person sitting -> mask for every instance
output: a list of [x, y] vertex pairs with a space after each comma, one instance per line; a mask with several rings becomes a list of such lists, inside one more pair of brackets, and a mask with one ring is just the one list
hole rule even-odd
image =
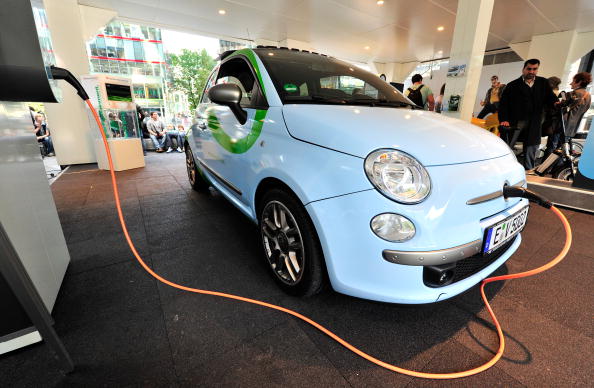
[[182, 136], [179, 131], [179, 127], [181, 127], [185, 136], [185, 130], [182, 124], [178, 124], [178, 130], [175, 130], [174, 126], [170, 124], [167, 127], [166, 131], [168, 148], [166, 153], [172, 152], [173, 139], [176, 139], [177, 149], [178, 152], [183, 152], [181, 148], [183, 145], [183, 141]]
[[498, 112], [499, 104], [503, 92], [506, 86], [505, 84], [500, 83], [497, 75], [493, 75], [491, 78], [491, 88], [489, 88], [486, 94], [485, 99], [480, 102], [480, 104], [483, 108], [477, 117], [481, 119], [485, 118], [489, 114]]
[[34, 128], [33, 132], [35, 133], [38, 142], [43, 144], [43, 154], [47, 156], [54, 156], [55, 154], [50, 132], [49, 129], [44, 121], [44, 116], [41, 114], [36, 114], [35, 117]]
[[150, 137], [154, 144], [157, 152], [164, 152], [163, 148], [167, 140], [165, 133], [165, 127], [162, 121], [160, 120], [157, 112], [151, 112], [150, 119], [146, 122], [148, 132]]

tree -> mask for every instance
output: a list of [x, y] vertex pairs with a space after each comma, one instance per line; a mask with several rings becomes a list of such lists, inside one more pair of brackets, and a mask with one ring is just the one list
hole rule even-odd
[[216, 62], [204, 48], [201, 52], [191, 51], [193, 50], [183, 49], [181, 55], [172, 54], [168, 54], [171, 65], [171, 71], [173, 82], [173, 89], [181, 91], [187, 95], [189, 104], [192, 111], [196, 108], [199, 103], [200, 97], [206, 83], [208, 77]]

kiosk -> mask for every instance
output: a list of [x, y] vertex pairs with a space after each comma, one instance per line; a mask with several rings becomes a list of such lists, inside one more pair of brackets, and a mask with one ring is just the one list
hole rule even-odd
[[[115, 170], [119, 171], [141, 167], [145, 166], [142, 146], [141, 132], [137, 117], [136, 104], [134, 103], [130, 80], [102, 74], [82, 76], [81, 82], [89, 96], [93, 105], [98, 112], [111, 152]], [[99, 130], [89, 110], [89, 118], [95, 134], [95, 150], [97, 158], [98, 168], [105, 170], [109, 170], [107, 158], [102, 139], [99, 134]]]

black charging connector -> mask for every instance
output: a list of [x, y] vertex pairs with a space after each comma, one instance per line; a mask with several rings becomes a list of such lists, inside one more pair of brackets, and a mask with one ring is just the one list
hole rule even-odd
[[69, 70], [54, 66], [50, 67], [53, 79], [60, 80], [64, 80], [74, 87], [76, 90], [78, 95], [85, 101], [89, 99], [89, 97], [83, 87], [73, 74]]
[[503, 191], [503, 195], [505, 199], [512, 197], [525, 198], [532, 202], [549, 209], [553, 206], [552, 202], [545, 198], [539, 195], [534, 192], [522, 187], [518, 186], [504, 186]]

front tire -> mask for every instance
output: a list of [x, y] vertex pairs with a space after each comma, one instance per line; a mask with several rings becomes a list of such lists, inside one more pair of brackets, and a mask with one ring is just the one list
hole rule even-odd
[[188, 144], [186, 144], [185, 147], [187, 172], [190, 184], [193, 190], [198, 191], [205, 191], [209, 188], [209, 184], [203, 176], [201, 172], [198, 168], [194, 159], [193, 154]]
[[314, 226], [301, 202], [292, 195], [280, 189], [273, 189], [265, 194], [259, 207], [258, 218], [263, 245], [264, 253], [275, 280], [284, 291], [294, 296], [311, 296], [320, 292], [324, 286], [325, 270], [323, 254]]

